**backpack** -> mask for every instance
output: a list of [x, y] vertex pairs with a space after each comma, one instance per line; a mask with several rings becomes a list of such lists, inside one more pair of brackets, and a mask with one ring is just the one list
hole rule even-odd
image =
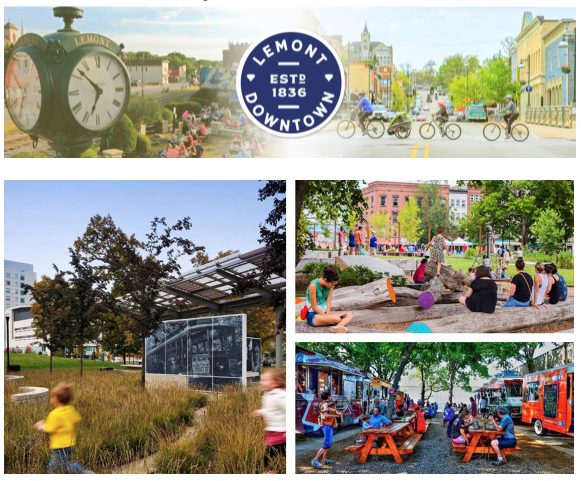
[[448, 422], [447, 427], [447, 437], [450, 438], [452, 437], [452, 429], [454, 422], [458, 419], [459, 415], [457, 414], [452, 417], [452, 419]]
[[560, 279], [559, 290], [559, 301], [566, 301], [568, 297], [568, 287], [564, 278], [561, 274], [557, 273], [557, 275]]

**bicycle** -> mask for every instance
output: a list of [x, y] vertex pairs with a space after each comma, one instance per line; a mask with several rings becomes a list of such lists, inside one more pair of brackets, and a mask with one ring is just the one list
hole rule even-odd
[[[339, 136], [345, 139], [350, 138], [354, 135], [358, 127], [361, 127], [360, 123], [355, 120], [357, 115], [356, 111], [352, 111], [349, 119], [345, 119], [339, 122], [337, 126], [337, 132]], [[385, 132], [385, 127], [381, 121], [368, 117], [363, 124], [363, 133], [369, 135], [370, 138], [377, 139], [383, 136]]]
[[[501, 115], [497, 115], [494, 122], [490, 122], [484, 125], [483, 130], [483, 136], [489, 141], [496, 141], [501, 136], [502, 130], [507, 131], [507, 127]], [[517, 142], [523, 142], [529, 137], [529, 129], [524, 123], [512, 123], [511, 132], [510, 136]]]
[[433, 117], [430, 122], [424, 123], [420, 127], [419, 132], [421, 137], [427, 140], [433, 138], [436, 132], [437, 128], [442, 136], [442, 137], [446, 137], [451, 140], [456, 140], [460, 137], [462, 132], [461, 128], [458, 124], [451, 122], [445, 123], [440, 121], [436, 121]]

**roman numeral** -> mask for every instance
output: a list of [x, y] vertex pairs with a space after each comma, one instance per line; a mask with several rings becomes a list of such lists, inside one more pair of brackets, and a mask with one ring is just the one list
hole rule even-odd
[[117, 87], [115, 90], [115, 92], [123, 92], [124, 90], [124, 88], [122, 87]]
[[100, 119], [99, 115], [96, 115], [96, 120], [95, 118], [96, 126], [100, 126]]
[[89, 65], [85, 59], [84, 61], [83, 59], [82, 64], [85, 69], [85, 71], [89, 71], [90, 70]]
[[88, 111], [86, 111], [83, 117], [82, 122], [84, 124], [86, 124], [88, 122], [89, 118], [90, 115]]
[[77, 80], [81, 81], [82, 79], [81, 77], [76, 75], [73, 75], [71, 76]]
[[120, 75], [122, 73], [118, 72], [114, 77], [113, 75], [113, 80], [117, 79]]
[[78, 96], [79, 94], [79, 90], [73, 90], [68, 93], [69, 96]]
[[82, 106], [81, 102], [78, 103], [72, 107], [72, 110], [74, 114], [77, 114], [80, 110]]
[[121, 103], [120, 105], [120, 102], [115, 99], [114, 99], [112, 103], [117, 107], [120, 107]]
[[97, 68], [100, 68], [101, 63], [101, 59], [99, 55], [95, 56], [95, 63]]
[[110, 60], [110, 62], [108, 64], [106, 71], [108, 71], [113, 61], [114, 60]]
[[110, 112], [108, 110], [107, 113], [110, 119], [112, 119], [113, 118]]

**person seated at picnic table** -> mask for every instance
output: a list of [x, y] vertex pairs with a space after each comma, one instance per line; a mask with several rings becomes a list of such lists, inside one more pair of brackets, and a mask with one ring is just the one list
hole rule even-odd
[[380, 409], [377, 407], [375, 407], [372, 413], [367, 420], [363, 422], [362, 427], [363, 430], [370, 429], [377, 429], [393, 422], [391, 419], [380, 413]]
[[453, 407], [449, 404], [451, 403], [447, 402], [444, 411], [444, 415], [442, 424], [444, 425], [444, 426], [454, 418], [455, 413]]
[[470, 412], [466, 409], [463, 409], [458, 416], [452, 423], [451, 434], [452, 442], [455, 444], [459, 444], [468, 445], [472, 437], [472, 436], [469, 432], [469, 427], [473, 422]]
[[517, 270], [517, 274], [512, 277], [512, 281], [509, 290], [509, 297], [505, 304], [501, 307], [526, 307], [531, 305], [534, 282], [532, 278], [528, 273], [524, 272], [525, 264], [524, 260], [520, 259], [516, 261], [515, 266]]
[[427, 265], [428, 260], [427, 258], [423, 258], [420, 263], [420, 264], [415, 271], [413, 275], [413, 282], [422, 284], [427, 282], [427, 280], [425, 276], [425, 272]]
[[501, 436], [491, 441], [491, 446], [497, 456], [497, 461], [492, 463], [495, 466], [501, 466], [507, 463], [501, 453], [501, 449], [516, 447], [517, 442], [515, 433], [513, 420], [509, 414], [507, 408], [503, 406], [499, 406], [496, 410], [496, 414], [500, 419], [500, 423], [498, 423], [494, 416], [489, 416], [488, 420], [494, 425], [495, 429], [502, 432]]
[[476, 269], [475, 276], [464, 296], [459, 298], [459, 302], [468, 308], [472, 312], [481, 312], [491, 314], [495, 312], [497, 300], [497, 285], [490, 277], [489, 269], [484, 266], [481, 266]]

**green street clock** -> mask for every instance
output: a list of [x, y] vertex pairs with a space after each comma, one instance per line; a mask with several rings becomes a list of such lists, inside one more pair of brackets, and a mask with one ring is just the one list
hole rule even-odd
[[16, 44], [7, 64], [5, 80], [5, 95], [8, 112], [16, 125], [31, 136], [34, 142], [40, 137], [45, 138], [52, 144], [59, 156], [75, 157], [100, 137], [105, 137], [125, 112], [130, 97], [130, 83], [127, 70], [121, 58], [123, 45], [118, 45], [108, 38], [98, 34], [82, 34], [72, 29], [73, 19], [82, 18], [82, 10], [70, 7], [58, 7], [54, 9], [54, 16], [63, 18], [65, 27], [57, 32], [44, 37], [34, 34], [23, 35]]

